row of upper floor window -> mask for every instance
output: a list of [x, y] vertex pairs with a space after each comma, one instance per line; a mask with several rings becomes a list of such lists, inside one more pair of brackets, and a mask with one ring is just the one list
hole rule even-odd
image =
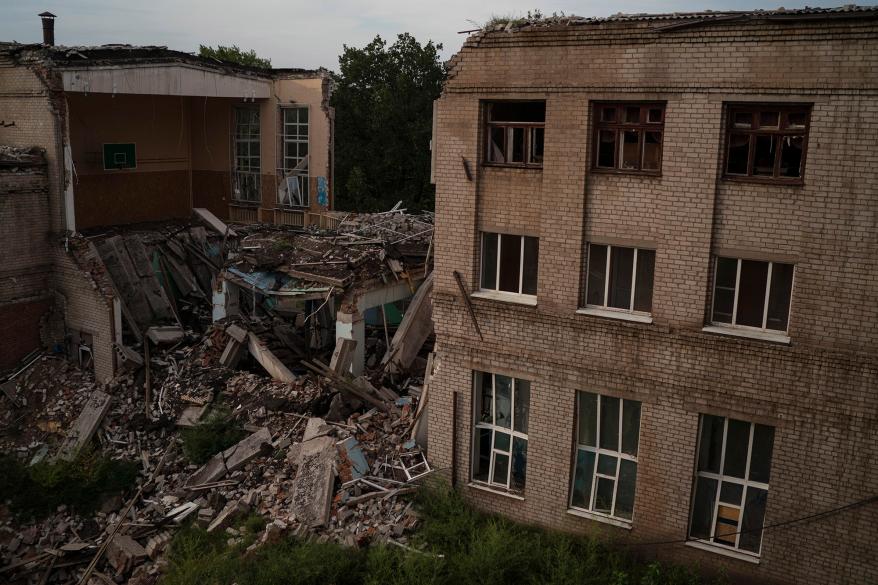
[[[699, 419], [690, 501], [687, 537], [691, 542], [750, 558], [759, 557], [768, 498], [775, 433], [772, 426], [703, 413]], [[636, 518], [638, 470], [643, 457], [640, 451], [641, 425], [642, 402], [589, 392], [577, 391], [575, 417], [571, 422], [573, 441], [569, 474], [567, 507], [571, 513], [625, 527], [631, 527]], [[526, 497], [531, 391], [531, 381], [493, 373], [475, 371], [473, 375], [473, 406], [471, 479], [474, 485], [519, 497]]]
[[[714, 256], [712, 267], [712, 291], [706, 326], [710, 331], [786, 342], [795, 268], [792, 263]], [[630, 247], [591, 242], [586, 245], [579, 312], [640, 322], [652, 322], [653, 299], [656, 253], [654, 249]], [[481, 232], [481, 245], [479, 290], [475, 295], [536, 305], [539, 261], [539, 238], [529, 236]]]
[[[724, 110], [726, 114], [722, 164], [722, 176], [729, 179], [800, 184], [803, 179], [811, 109], [811, 105], [763, 104], [727, 104]], [[662, 102], [592, 102], [591, 169], [600, 172], [660, 175], [662, 167], [666, 105]], [[541, 168], [544, 160], [545, 130], [545, 101], [497, 101], [487, 103], [485, 110], [485, 164]]]

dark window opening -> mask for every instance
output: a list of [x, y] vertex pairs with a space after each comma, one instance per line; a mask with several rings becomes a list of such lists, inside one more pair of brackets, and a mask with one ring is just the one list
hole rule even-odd
[[487, 144], [486, 163], [536, 167], [542, 167], [545, 135], [545, 101], [534, 102], [495, 102], [487, 104], [486, 129]]
[[805, 106], [785, 106], [758, 105], [754, 106], [730, 106], [729, 111], [724, 170], [725, 176], [739, 178], [752, 177], [764, 180], [798, 182], [802, 180], [810, 113], [810, 108]]
[[595, 104], [594, 114], [595, 126], [594, 141], [595, 145], [593, 167], [598, 170], [612, 170], [628, 172], [658, 173], [661, 169], [662, 145], [664, 118], [664, 104], [632, 104]]

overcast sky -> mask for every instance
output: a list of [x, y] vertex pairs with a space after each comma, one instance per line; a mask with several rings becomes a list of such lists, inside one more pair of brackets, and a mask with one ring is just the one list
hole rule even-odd
[[[746, 0], [672, 0], [663, 2], [647, 0], [618, 0], [613, 2], [588, 0], [309, 0], [53, 0], [0, 0], [0, 41], [39, 42], [41, 38], [40, 12], [47, 10], [56, 14], [56, 43], [67, 45], [93, 45], [116, 43], [165, 45], [181, 51], [197, 51], [198, 45], [235, 44], [246, 49], [255, 49], [260, 56], [271, 58], [273, 67], [338, 68], [338, 57], [344, 45], [361, 47], [379, 34], [386, 39], [394, 39], [398, 33], [409, 32], [422, 42], [430, 40], [444, 44], [443, 58], [447, 59], [458, 50], [465, 37], [457, 32], [474, 28], [496, 15], [522, 15], [537, 6], [546, 14], [554, 12], [584, 16], [605, 16], [616, 13], [663, 12], [734, 9], [777, 8], [781, 3], [768, 4]], [[805, 2], [786, 2], [782, 4], [788, 8], [805, 6]], [[840, 4], [823, 2], [823, 7]]]

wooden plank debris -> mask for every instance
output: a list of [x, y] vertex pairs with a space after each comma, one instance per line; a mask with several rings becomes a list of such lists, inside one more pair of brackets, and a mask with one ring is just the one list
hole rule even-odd
[[427, 339], [433, 333], [432, 306], [433, 274], [431, 273], [424, 281], [414, 296], [382, 360], [381, 364], [388, 364], [387, 371], [393, 373], [407, 369], [417, 355]]
[[110, 408], [111, 396], [97, 389], [92, 393], [67, 436], [58, 453], [58, 457], [63, 460], [70, 461], [76, 458], [83, 446], [91, 440]]
[[456, 269], [453, 273], [471, 319], [476, 330], [479, 336], [480, 340], [484, 341], [484, 338], [478, 323], [470, 298], [463, 281], [461, 274]]
[[194, 486], [216, 481], [224, 476], [241, 468], [249, 461], [261, 453], [264, 447], [271, 444], [271, 433], [268, 428], [264, 427], [250, 435], [235, 445], [215, 455], [204, 465], [190, 476], [185, 485]]
[[273, 378], [285, 382], [295, 382], [297, 378], [268, 348], [256, 335], [250, 332], [248, 349], [253, 356]]
[[316, 274], [287, 267], [280, 269], [285, 273], [292, 277], [310, 281], [329, 285], [340, 288], [345, 288], [352, 282], [353, 276], [349, 274], [343, 278], [337, 278], [325, 275]]
[[247, 330], [243, 328], [236, 324], [230, 324], [226, 329], [226, 333], [233, 339], [241, 343], [245, 343], [247, 338]]
[[301, 445], [298, 469], [293, 485], [292, 498], [292, 509], [294, 517], [303, 524], [310, 527], [324, 526], [329, 520], [332, 500], [335, 493], [334, 487], [335, 479], [335, 464], [337, 451], [334, 438], [323, 436], [309, 440]]

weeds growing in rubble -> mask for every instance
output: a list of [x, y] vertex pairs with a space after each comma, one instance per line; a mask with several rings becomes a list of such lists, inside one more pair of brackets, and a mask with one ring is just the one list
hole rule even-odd
[[132, 485], [137, 475], [138, 467], [134, 462], [113, 460], [90, 450], [84, 450], [75, 461], [44, 461], [30, 466], [11, 455], [0, 455], [0, 501], [9, 501], [11, 510], [18, 515], [42, 517], [54, 512], [59, 505], [66, 505], [81, 513], [90, 512], [106, 498], [122, 491]]
[[202, 422], [192, 428], [183, 430], [182, 434], [184, 454], [191, 462], [200, 465], [209, 460], [213, 455], [234, 445], [247, 435], [238, 423], [232, 419], [231, 414], [227, 408], [217, 407], [212, 409]]
[[[177, 534], [171, 548], [169, 569], [159, 585], [296, 585], [300, 584], [339, 585], [428, 585], [435, 584], [470, 585], [524, 583], [618, 585], [696, 585], [707, 583], [695, 573], [685, 568], [654, 563], [646, 564], [588, 538], [546, 531], [481, 513], [469, 506], [460, 495], [447, 488], [434, 486], [420, 490], [416, 501], [424, 521], [412, 544], [424, 552], [411, 552], [394, 547], [378, 546], [357, 550], [326, 543], [306, 542], [290, 539], [260, 547], [254, 554], [242, 554], [250, 539], [229, 547], [227, 534], [209, 534], [197, 527], [187, 527]], [[256, 521], [248, 518], [242, 527], [242, 534], [255, 529]]]

